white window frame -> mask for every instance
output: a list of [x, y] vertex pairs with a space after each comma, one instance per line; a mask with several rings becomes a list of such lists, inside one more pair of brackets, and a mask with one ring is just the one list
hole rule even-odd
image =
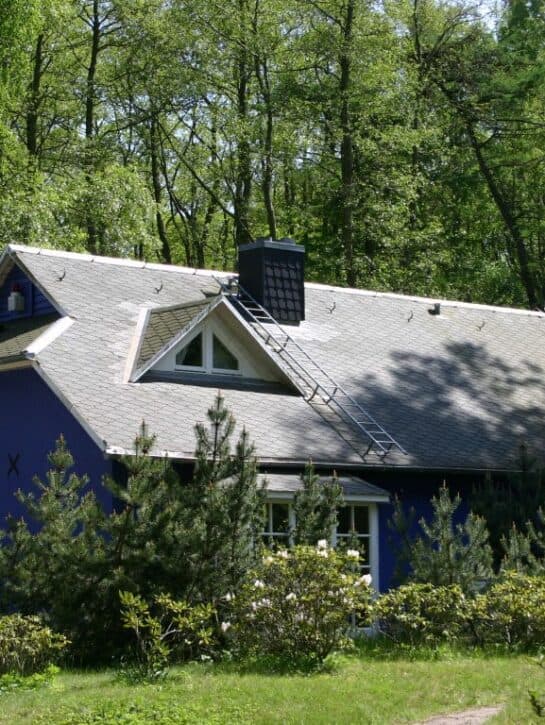
[[[223, 337], [217, 330], [210, 327], [205, 327], [198, 330], [188, 339], [183, 342], [175, 352], [174, 357], [175, 361], [177, 356], [182, 350], [191, 344], [193, 340], [202, 334], [202, 348], [203, 366], [180, 365], [175, 363], [174, 367], [176, 371], [184, 372], [195, 372], [205, 374], [215, 373], [216, 374], [242, 376], [241, 361], [238, 355], [233, 352], [230, 345], [226, 343]], [[213, 367], [213, 341], [214, 335], [236, 359], [238, 363], [238, 370], [218, 368]]]
[[[344, 502], [345, 506], [363, 506], [368, 508], [369, 528], [369, 533], [358, 537], [363, 540], [368, 554], [369, 564], [364, 567], [365, 571], [371, 574], [373, 588], [378, 592], [380, 587], [379, 576], [379, 517], [378, 506], [376, 502], [357, 499], [347, 496]], [[267, 525], [267, 530], [262, 532], [262, 538], [265, 542], [269, 539], [275, 540], [283, 538], [290, 547], [293, 543], [293, 538], [291, 534], [287, 536], [272, 531], [272, 511], [270, 504], [288, 504], [289, 528], [291, 533], [295, 526], [295, 514], [293, 506], [293, 498], [284, 497], [278, 498], [272, 496], [266, 498], [267, 514], [268, 518]], [[336, 527], [333, 527], [330, 540], [331, 547], [335, 548], [339, 539], [346, 537], [342, 535], [337, 535]]]
[[[293, 546], [293, 540], [292, 534], [295, 524], [295, 516], [292, 499], [274, 499], [267, 499], [265, 502], [267, 523], [266, 528], [262, 533], [262, 539], [266, 542], [271, 540], [285, 541], [286, 546]], [[275, 532], [273, 528], [273, 520], [272, 505], [279, 505], [288, 506], [288, 532]]]

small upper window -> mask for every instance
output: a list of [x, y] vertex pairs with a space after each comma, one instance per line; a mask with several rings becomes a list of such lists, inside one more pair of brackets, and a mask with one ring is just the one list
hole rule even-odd
[[180, 351], [176, 356], [176, 366], [203, 368], [203, 346], [202, 333], [199, 333], [196, 337], [191, 340], [189, 344]]
[[213, 369], [223, 370], [238, 371], [239, 369], [239, 363], [237, 359], [218, 338], [216, 335], [213, 335]]
[[216, 335], [209, 329], [205, 329], [200, 332], [175, 355], [175, 365], [177, 369], [185, 369], [200, 372], [220, 372], [240, 374], [240, 364], [238, 359]]

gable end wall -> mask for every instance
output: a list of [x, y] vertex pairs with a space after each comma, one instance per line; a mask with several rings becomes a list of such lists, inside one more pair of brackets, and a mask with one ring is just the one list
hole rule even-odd
[[[111, 474], [111, 463], [72, 415], [32, 368], [0, 372], [0, 529], [4, 524], [4, 518], [8, 513], [20, 518], [24, 514], [24, 510], [13, 495], [19, 489], [26, 491], [36, 490], [32, 483], [35, 474], [44, 480], [48, 467], [47, 455], [55, 447], [55, 442], [62, 432], [75, 461], [74, 472], [87, 475], [90, 480], [90, 486], [107, 509], [111, 509], [111, 495], [101, 486], [102, 475]], [[14, 468], [11, 462], [17, 460]]]

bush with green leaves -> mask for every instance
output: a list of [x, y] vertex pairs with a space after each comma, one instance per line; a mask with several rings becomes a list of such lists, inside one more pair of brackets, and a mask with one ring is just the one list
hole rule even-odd
[[425, 645], [434, 647], [443, 642], [456, 642], [465, 636], [469, 608], [469, 604], [459, 585], [435, 586], [431, 584], [411, 583], [390, 591], [379, 598], [373, 606], [373, 615], [376, 619], [380, 632], [398, 644], [407, 644], [412, 646]]
[[488, 591], [475, 597], [471, 603], [470, 622], [472, 631], [477, 643], [482, 645], [501, 644], [512, 648], [533, 649], [545, 646], [545, 578], [529, 576], [512, 572], [506, 574], [501, 580], [491, 586]]
[[459, 494], [452, 498], [446, 486], [442, 486], [437, 495], [431, 499], [433, 513], [429, 521], [422, 517], [418, 522], [419, 530], [413, 535], [414, 509], [407, 516], [399, 500], [397, 500], [391, 526], [401, 542], [397, 565], [397, 578], [402, 580], [407, 578], [407, 570], [409, 580], [439, 586], [458, 584], [466, 594], [470, 594], [493, 577], [492, 562], [492, 551], [488, 541], [489, 536], [484, 518], [477, 516], [470, 512], [463, 522], [455, 523], [462, 502]]
[[44, 624], [38, 616], [24, 616], [19, 613], [0, 617], [0, 675], [17, 675], [26, 677], [32, 675], [45, 672], [49, 666], [57, 660], [69, 644], [68, 640], [62, 635], [54, 632]]
[[342, 552], [329, 549], [325, 540], [321, 540], [316, 547], [301, 545], [288, 550], [265, 551], [261, 562], [249, 572], [243, 585], [231, 600], [230, 619], [222, 623], [222, 630], [229, 632], [233, 651], [240, 657], [274, 658], [294, 664], [321, 664], [331, 652], [348, 646], [351, 615], [356, 612], [361, 616], [369, 610], [371, 596], [370, 575], [360, 575], [358, 553], [355, 549]]
[[120, 592], [122, 622], [124, 627], [135, 634], [134, 658], [124, 672], [132, 679], [157, 679], [165, 675], [169, 662], [193, 659], [212, 648], [215, 642], [214, 635], [214, 608], [210, 605], [199, 604], [193, 606], [184, 601], [176, 601], [166, 594], [155, 596], [152, 604], [147, 603], [139, 596], [129, 592]]

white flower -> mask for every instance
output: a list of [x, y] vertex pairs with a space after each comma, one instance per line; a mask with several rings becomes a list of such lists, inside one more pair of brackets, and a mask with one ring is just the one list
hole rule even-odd
[[228, 592], [224, 597], [225, 601], [229, 602], [233, 600], [234, 598], [234, 594]]
[[317, 552], [318, 555], [323, 557], [328, 558], [328, 553], [327, 549], [319, 549]]
[[285, 597], [286, 601], [292, 601], [298, 598], [294, 592], [291, 592]]
[[263, 562], [264, 564], [269, 565], [273, 563], [274, 561], [274, 559], [271, 555], [264, 557]]
[[354, 586], [357, 587], [361, 586], [363, 584], [367, 586], [371, 586], [372, 579], [371, 575], [367, 574], [366, 574], [357, 579], [354, 583]]
[[271, 604], [271, 600], [267, 598], [264, 598], [260, 600], [259, 605], [265, 607], [269, 607]]
[[264, 583], [262, 580], [256, 579], [254, 582], [254, 587], [263, 589], [264, 587]]
[[280, 550], [276, 553], [279, 558], [288, 559], [289, 557], [288, 551], [286, 550]]
[[358, 550], [350, 549], [349, 548], [346, 552], [346, 556], [349, 558], [358, 559], [360, 555]]
[[317, 542], [317, 547], [320, 551], [321, 550], [327, 549], [328, 545], [328, 544], [326, 539], [322, 539]]
[[255, 602], [251, 602], [251, 607], [254, 612], [256, 611], [258, 607], [258, 603], [254, 601]]
[[226, 621], [225, 621], [221, 623], [221, 629], [224, 634], [231, 626], [231, 623]]

